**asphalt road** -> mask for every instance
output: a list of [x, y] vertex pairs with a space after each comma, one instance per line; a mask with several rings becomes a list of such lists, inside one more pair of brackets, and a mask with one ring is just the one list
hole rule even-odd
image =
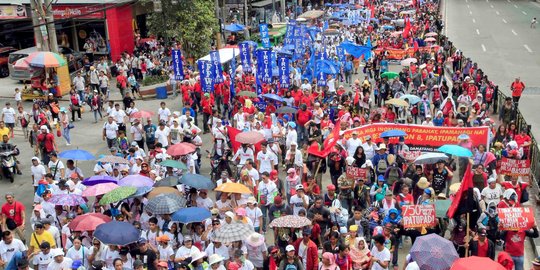
[[519, 107], [528, 124], [532, 125], [532, 131], [536, 138], [540, 138], [540, 120], [537, 116], [537, 105], [540, 101], [540, 77], [540, 45], [540, 28], [538, 24], [536, 29], [530, 28], [530, 23], [533, 17], [540, 18], [540, 3], [526, 0], [446, 0], [446, 9], [443, 9], [443, 14], [446, 14], [446, 27], [447, 35], [457, 48], [463, 51], [464, 55], [477, 62], [480, 68], [485, 71], [489, 78], [495, 82], [504, 93], [510, 95], [509, 85], [516, 77], [520, 77], [527, 87], [519, 103]]

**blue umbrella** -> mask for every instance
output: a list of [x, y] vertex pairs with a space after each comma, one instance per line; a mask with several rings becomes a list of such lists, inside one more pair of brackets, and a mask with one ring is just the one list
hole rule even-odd
[[394, 26], [388, 25], [384, 25], [382, 28], [385, 30], [393, 30], [396, 28]]
[[59, 157], [64, 159], [81, 160], [94, 160], [96, 159], [94, 155], [87, 151], [78, 149], [75, 149], [71, 150], [67, 150], [62, 152], [58, 154]]
[[441, 270], [448, 270], [459, 257], [451, 241], [448, 240], [436, 234], [432, 233], [427, 235], [418, 237], [411, 248], [410, 253], [411, 257], [418, 265], [420, 269]]
[[213, 183], [211, 179], [201, 175], [188, 173], [189, 174], [184, 174], [180, 179], [180, 183], [187, 185], [190, 187], [198, 189], [207, 189], [211, 190], [215, 188], [215, 184]]
[[228, 25], [223, 28], [227, 31], [232, 32], [238, 32], [243, 31], [245, 30], [245, 26], [240, 24], [233, 23]]
[[421, 101], [421, 98], [415, 95], [410, 94], [406, 94], [399, 97], [399, 99], [405, 100], [406, 99], [408, 100], [411, 105], [415, 104]]
[[460, 157], [472, 157], [472, 153], [469, 149], [462, 147], [458, 145], [452, 145], [449, 144], [439, 147], [437, 150], [444, 153]]
[[376, 18], [371, 18], [370, 20], [375, 22], [378, 23], [379, 23], [379, 20]]
[[189, 207], [187, 208], [183, 208], [179, 210], [172, 214], [171, 219], [173, 221], [181, 222], [182, 223], [186, 224], [190, 223], [201, 222], [211, 217], [211, 213], [208, 209], [199, 207]]
[[402, 131], [403, 130], [399, 130], [395, 129], [397, 130], [388, 130], [382, 133], [381, 133], [380, 137], [382, 138], [395, 137], [403, 137], [407, 136], [406, 132]]
[[114, 178], [109, 176], [107, 176], [96, 175], [89, 178], [84, 179], [82, 182], [83, 185], [88, 186], [93, 186], [98, 184], [107, 183], [113, 183], [117, 184], [118, 181]]
[[140, 231], [134, 227], [131, 223], [127, 222], [115, 221], [104, 223], [96, 227], [96, 229], [93, 235], [95, 237], [102, 242], [107, 245], [113, 245], [126, 246], [130, 244], [138, 241], [140, 237]]
[[272, 94], [265, 94], [261, 96], [264, 98], [265, 98], [280, 102], [283, 102], [283, 98], [278, 95], [274, 94], [270, 93]]
[[153, 190], [153, 187], [145, 186], [141, 186], [143, 187], [137, 187], [137, 191], [132, 195], [127, 198], [133, 198], [142, 196], [148, 193]]

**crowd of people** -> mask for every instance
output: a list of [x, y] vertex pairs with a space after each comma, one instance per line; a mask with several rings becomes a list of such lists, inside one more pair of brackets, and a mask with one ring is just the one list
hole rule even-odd
[[[32, 215], [27, 217], [24, 206], [11, 192], [5, 195], [6, 202], [2, 207], [2, 240], [0, 244], [0, 265], [7, 269], [28, 269], [30, 264], [41, 270], [82, 269], [197, 269], [341, 270], [424, 269], [409, 255], [400, 259], [400, 250], [425, 234], [448, 235], [460, 257], [475, 256], [490, 258], [509, 270], [523, 270], [525, 237], [539, 237], [536, 222], [530, 230], [506, 231], [499, 227], [498, 208], [518, 207], [529, 202], [528, 179], [497, 174], [500, 159], [530, 159], [531, 138], [526, 128], [519, 129], [516, 122], [518, 102], [525, 85], [517, 78], [509, 87], [513, 94], [498, 105], [499, 89], [472, 59], [467, 58], [439, 33], [443, 27], [437, 2], [363, 4], [373, 16], [357, 25], [339, 24], [338, 36], [329, 38], [324, 37], [325, 19], [341, 8], [347, 10], [352, 7], [325, 6], [326, 15], [309, 23], [320, 30], [303, 57], [292, 63], [290, 88], [280, 88], [279, 83], [256, 85], [255, 58], [251, 73], [245, 68], [224, 72], [225, 82], [215, 85], [212, 93], [203, 92], [198, 74], [185, 64], [186, 78], [180, 82], [161, 60], [169, 51], [166, 45], [154, 40], [142, 46], [132, 55], [126, 54], [112, 66], [104, 60], [91, 65], [74, 79], [68, 107], [62, 107], [54, 95], [34, 104], [31, 113], [18, 106], [17, 113], [8, 102], [2, 112], [0, 131], [4, 144], [8, 144], [14, 127], [20, 124], [36, 155], [32, 158], [31, 175], [35, 194]], [[51, 198], [61, 195], [83, 195], [88, 186], [83, 181], [88, 175], [109, 177], [116, 181], [135, 175], [148, 177], [159, 186], [162, 180], [200, 173], [202, 164], [212, 162], [213, 181], [218, 188], [227, 183], [240, 183], [250, 190], [250, 194], [220, 192], [172, 184], [186, 200], [185, 207], [201, 207], [212, 213], [205, 221], [186, 224], [171, 220], [172, 213], [157, 214], [147, 211], [148, 192], [107, 204], [99, 204], [102, 194], [93, 199], [85, 196], [88, 203], [70, 207], [51, 203]], [[410, 150], [402, 136], [395, 140], [375, 140], [380, 134], [361, 136], [355, 131], [344, 137], [346, 130], [375, 123], [394, 123], [441, 127], [489, 127], [489, 143], [478, 145], [466, 135], [458, 136], [458, 144], [472, 151], [472, 158], [450, 158], [419, 165], [405, 155]], [[93, 113], [95, 123], [103, 121], [102, 140], [110, 152], [98, 158], [116, 157], [126, 162], [98, 161], [91, 172], [83, 172], [72, 159], [61, 160], [54, 129], [71, 145], [70, 132], [85, 106]], [[468, 164], [472, 165], [474, 189], [474, 208], [450, 218], [439, 216], [435, 228], [403, 228], [402, 206], [432, 204], [444, 200], [451, 201], [458, 190], [452, 181], [463, 177]], [[101, 213], [117, 221], [127, 222], [140, 231], [140, 238], [128, 245], [122, 246], [102, 242], [89, 231], [75, 231], [69, 225], [74, 219], [87, 213]], [[162, 102], [156, 112], [146, 112], [136, 107], [139, 83], [147, 74], [170, 72], [168, 83], [181, 98], [182, 106]], [[340, 69], [337, 74], [328, 76], [324, 87], [304, 75], [312, 54], [325, 51]], [[338, 61], [337, 46], [346, 39], [361, 45], [373, 44], [373, 55], [368, 60], [347, 55], [346, 61]], [[242, 222], [252, 229], [245, 239], [228, 243], [218, 242], [214, 236], [221, 228]], [[308, 218], [312, 224], [300, 228], [270, 227], [272, 220], [288, 215]], [[400, 64], [398, 75], [392, 78], [381, 75], [396, 67], [391, 51], [408, 50], [406, 58], [415, 60]], [[256, 143], [237, 143], [231, 130], [259, 133], [264, 139]], [[326, 156], [313, 155], [312, 149], [324, 148], [337, 128], [341, 136]], [[275, 94], [282, 97], [280, 101], [234, 94], [246, 91], [256, 93], [259, 86], [262, 94]], [[192, 144], [194, 150], [182, 155], [171, 155], [170, 149], [185, 143]], [[349, 166], [367, 170], [366, 176], [353, 177], [346, 173]], [[108, 101], [110, 91], [120, 91], [123, 102]], [[175, 168], [161, 164], [170, 159], [176, 160], [186, 168]], [[406, 107], [387, 101], [405, 96]], [[540, 257], [532, 261], [532, 269], [540, 269]], [[207, 155], [201, 150], [204, 143], [213, 145]], [[434, 37], [436, 42], [424, 42], [425, 37]], [[255, 105], [265, 101], [264, 111]]]

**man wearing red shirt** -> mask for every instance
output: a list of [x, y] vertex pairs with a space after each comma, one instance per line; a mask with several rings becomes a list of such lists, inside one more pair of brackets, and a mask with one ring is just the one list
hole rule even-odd
[[528, 230], [516, 231], [501, 231], [501, 237], [505, 242], [505, 251], [510, 255], [513, 261], [516, 270], [522, 270], [524, 262], [524, 251], [525, 237], [537, 238], [539, 235], [536, 222], [535, 221], [533, 228]]
[[2, 221], [2, 230], [6, 231], [8, 230], [15, 231], [18, 235], [21, 240], [25, 242], [24, 231], [26, 219], [25, 214], [25, 208], [23, 204], [15, 200], [13, 193], [9, 192], [5, 195], [6, 203], [1, 207]]
[[484, 257], [488, 257], [493, 260], [495, 259], [495, 247], [493, 241], [490, 240], [486, 237], [487, 235], [486, 229], [480, 229], [478, 232], [478, 238], [472, 241], [471, 244], [471, 255], [473, 256]]
[[501, 183], [502, 187], [506, 190], [512, 188], [510, 189], [514, 189], [518, 197], [517, 200], [517, 202], [521, 202], [521, 198], [524, 190], [527, 189], [527, 188], [529, 184], [528, 183], [520, 182], [519, 183], [518, 176], [512, 176], [511, 181], [505, 181]]
[[39, 144], [41, 155], [42, 153], [42, 160], [44, 164], [48, 164], [50, 160], [50, 156], [49, 156], [53, 151], [58, 150], [58, 149], [55, 142], [55, 138], [53, 134], [49, 132], [48, 127], [44, 125], [40, 127], [40, 129], [41, 133], [37, 136], [38, 146]]
[[515, 104], [517, 108], [519, 101], [519, 100], [525, 87], [524, 83], [519, 80], [521, 79], [517, 78], [516, 78], [514, 82], [511, 84], [512, 98], [512, 99]]
[[312, 234], [312, 230], [308, 227], [303, 229], [303, 238], [297, 239], [294, 243], [295, 250], [297, 256], [299, 256], [303, 263], [306, 270], [317, 270], [319, 266], [318, 249], [317, 245], [310, 239], [310, 235]]
[[313, 115], [311, 111], [306, 109], [307, 108], [306, 104], [301, 104], [300, 106], [300, 110], [298, 110], [297, 114], [297, 118], [298, 136], [299, 142], [307, 141], [307, 129], [305, 128], [305, 124], [310, 120], [312, 119]]
[[521, 159], [528, 159], [529, 155], [529, 150], [531, 142], [531, 137], [526, 133], [528, 132], [527, 128], [523, 128], [519, 134], [515, 135], [515, 137], [514, 139], [518, 145], [518, 147], [523, 147], [523, 158]]

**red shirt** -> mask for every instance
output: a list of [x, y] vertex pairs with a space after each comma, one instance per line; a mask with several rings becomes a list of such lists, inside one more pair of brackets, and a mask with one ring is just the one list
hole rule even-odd
[[2, 215], [6, 215], [6, 218], [10, 218], [14, 220], [17, 225], [20, 226], [22, 225], [22, 214], [25, 210], [25, 208], [23, 204], [15, 200], [13, 204], [6, 203], [2, 206], [1, 211]]
[[38, 143], [44, 142], [45, 148], [47, 152], [51, 152], [54, 151], [54, 136], [52, 133], [48, 133], [44, 134], [42, 133], [37, 136]]
[[515, 190], [517, 194], [518, 198], [517, 200], [518, 202], [521, 201], [521, 198], [523, 190], [524, 189], [528, 187], [528, 183], [519, 182], [517, 185], [518, 186], [514, 186], [511, 181], [506, 181], [501, 183], [502, 186], [505, 190], [511, 188]]
[[478, 249], [477, 256], [480, 257], [488, 257], [488, 251], [489, 243], [487, 239], [483, 244], [481, 241], [478, 241]]
[[514, 139], [520, 148], [521, 147], [522, 147], [525, 142], [531, 142], [531, 137], [526, 134], [524, 135], [518, 134], [516, 135], [515, 135]]
[[512, 92], [512, 96], [515, 97], [520, 97], [525, 86], [521, 81], [516, 82], [514, 81], [511, 86]]
[[514, 256], [519, 257], [524, 255], [524, 248], [525, 232], [523, 231], [508, 231], [506, 235], [505, 242], [505, 250], [510, 256]]
[[313, 116], [311, 112], [312, 111], [307, 110], [303, 111], [304, 110], [298, 110], [297, 115], [297, 119], [298, 125], [300, 125], [304, 126]]

